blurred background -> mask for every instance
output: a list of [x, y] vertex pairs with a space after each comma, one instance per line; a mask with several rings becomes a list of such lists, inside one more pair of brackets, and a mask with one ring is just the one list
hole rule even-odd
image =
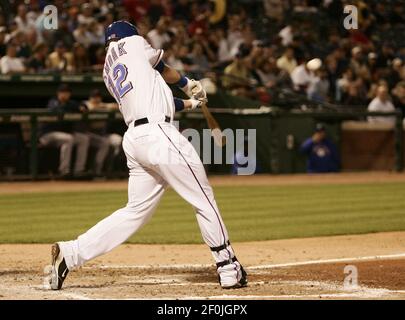
[[[257, 152], [248, 159], [256, 163], [257, 173], [315, 173], [349, 171], [402, 171], [404, 164], [405, 60], [405, 1], [281, 0], [216, 0], [208, 1], [186, 0], [53, 0], [0, 0], [0, 179], [82, 179], [126, 177], [125, 157], [120, 146], [126, 128], [112, 99], [105, 89], [101, 74], [105, 56], [104, 43], [104, 30], [112, 21], [124, 19], [135, 23], [140, 33], [156, 48], [164, 49], [166, 63], [192, 78], [202, 79], [209, 96], [209, 105], [222, 128], [241, 129], [256, 129]], [[200, 112], [178, 113], [181, 129], [194, 128], [200, 131], [208, 126]], [[234, 163], [206, 166], [210, 173], [233, 174], [242, 163], [246, 150], [234, 150]], [[44, 28], [44, 8], [51, 4], [57, 7], [57, 30]], [[346, 4], [357, 7], [357, 28], [348, 29], [344, 22], [349, 15], [343, 11]], [[251, 142], [246, 136], [245, 145]]]

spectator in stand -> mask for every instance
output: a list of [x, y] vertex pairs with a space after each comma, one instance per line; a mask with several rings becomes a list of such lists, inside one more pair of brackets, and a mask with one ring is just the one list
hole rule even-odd
[[277, 61], [277, 67], [282, 70], [286, 70], [290, 75], [297, 66], [297, 62], [294, 56], [294, 49], [291, 47], [287, 47], [284, 53]]
[[209, 34], [211, 45], [216, 47], [216, 55], [219, 63], [228, 63], [232, 60], [233, 56], [231, 54], [231, 49], [229, 44], [226, 38], [226, 34], [224, 29], [222, 28], [217, 28], [215, 31]]
[[388, 77], [386, 78], [388, 81], [389, 85], [391, 88], [395, 87], [396, 84], [401, 81], [401, 71], [403, 68], [403, 63], [401, 59], [400, 58], [397, 58], [393, 59], [391, 68], [390, 69], [388, 72]]
[[389, 43], [384, 43], [381, 48], [381, 52], [378, 54], [377, 65], [380, 68], [386, 68], [390, 66], [392, 61], [395, 57], [393, 48], [392, 47]]
[[378, 80], [379, 76], [377, 65], [377, 61], [378, 57], [376, 53], [374, 52], [370, 52], [367, 57], [367, 68], [370, 76], [368, 80], [369, 80], [372, 82], [374, 82]]
[[22, 59], [17, 57], [17, 48], [14, 44], [10, 43], [7, 47], [6, 55], [0, 59], [0, 72], [3, 74], [9, 74], [22, 73], [26, 71], [26, 69], [23, 63]]
[[91, 70], [96, 71], [94, 72], [99, 72], [103, 69], [104, 65], [105, 58], [106, 52], [104, 48], [102, 47], [100, 47], [95, 50], [95, 53], [94, 62], [91, 66]]
[[70, 28], [69, 23], [69, 22], [66, 17], [62, 16], [59, 20], [58, 18], [58, 28], [55, 30], [53, 30], [46, 35], [49, 39], [49, 46], [50, 48], [54, 48], [57, 44], [63, 43], [66, 47], [72, 47], [75, 42], [74, 33]]
[[72, 32], [77, 28], [79, 24], [79, 20], [78, 17], [80, 13], [80, 9], [78, 5], [71, 5], [68, 9], [66, 15], [62, 17], [62, 18], [70, 32]]
[[[351, 79], [342, 87], [340, 93], [339, 91], [340, 96], [339, 100], [341, 104], [349, 106], [366, 106], [370, 100], [368, 94], [364, 79], [360, 77], [356, 79]], [[339, 82], [339, 86], [343, 85], [343, 83]], [[376, 96], [372, 93], [372, 97]], [[348, 79], [343, 79], [346, 80]]]
[[249, 84], [250, 80], [249, 78], [250, 72], [245, 58], [244, 58], [242, 53], [238, 53], [232, 63], [226, 67], [224, 73], [224, 77], [222, 83], [225, 88], [229, 90], [235, 90], [241, 93], [245, 92], [246, 88]]
[[298, 92], [300, 93], [307, 94], [307, 91], [312, 82], [316, 79], [315, 78], [312, 72], [308, 67], [308, 65], [307, 61], [303, 60], [293, 71], [291, 74], [291, 78], [294, 85], [294, 89]]
[[370, 102], [376, 97], [378, 88], [380, 86], [384, 86], [389, 87], [388, 84], [388, 83], [385, 79], [381, 79], [383, 80], [380, 80], [375, 83], [373, 83], [371, 84], [369, 89], [367, 95], [368, 102]]
[[0, 26], [0, 57], [4, 56], [6, 53], [7, 46], [6, 43], [6, 37], [7, 33], [6, 31], [6, 27], [2, 26]]
[[127, 17], [132, 19], [136, 22], [138, 22], [144, 18], [147, 14], [149, 6], [149, 0], [122, 0], [122, 6], [123, 4], [125, 11], [128, 13], [129, 17]]
[[302, 153], [306, 154], [308, 158], [307, 163], [307, 173], [326, 173], [337, 172], [339, 171], [340, 161], [339, 156], [336, 145], [328, 138], [326, 134], [326, 130], [323, 124], [317, 124], [316, 129], [313, 135], [302, 143], [300, 150]]
[[183, 66], [183, 68], [182, 70], [187, 73], [188, 72], [192, 72], [196, 70], [197, 70], [197, 66], [193, 64], [193, 62], [191, 58], [190, 57], [190, 51], [188, 46], [186, 45], [182, 45], [181, 47], [177, 49], [175, 55], [176, 59], [180, 60]]
[[17, 49], [17, 57], [22, 59], [23, 63], [31, 54], [31, 48], [26, 42], [26, 38], [24, 33], [20, 31], [16, 31], [18, 32], [14, 33], [13, 37], [9, 39], [8, 43], [11, 44], [11, 43], [15, 45]]
[[350, 85], [347, 89], [346, 93], [343, 100], [343, 104], [349, 106], [354, 106], [363, 107], [368, 104], [367, 103], [367, 99], [366, 101], [363, 94], [362, 96], [360, 89], [355, 85]]
[[201, 57], [200, 59], [202, 58], [206, 60], [209, 62], [216, 63], [218, 60], [218, 58], [205, 34], [204, 34], [202, 29], [197, 29], [194, 35], [193, 40], [193, 48], [196, 43], [200, 45], [201, 47], [201, 53], [200, 55], [205, 57]]
[[281, 39], [281, 42], [284, 47], [286, 47], [292, 44], [293, 43], [294, 33], [294, 27], [292, 24], [288, 24], [290, 25], [287, 25], [283, 28], [282, 28], [278, 34], [278, 35]]
[[[389, 97], [388, 88], [386, 85], [380, 85], [377, 89], [376, 97], [372, 100], [368, 106], [368, 111], [371, 112], [394, 112], [395, 108]], [[382, 123], [395, 124], [395, 116], [374, 116], [372, 117], [368, 117], [368, 122], [378, 123]]]
[[14, 20], [19, 30], [24, 33], [27, 33], [32, 30], [36, 30], [35, 20], [36, 18], [34, 12], [27, 13], [27, 6], [24, 4], [20, 4], [17, 9], [17, 14]]
[[81, 7], [80, 13], [78, 15], [77, 20], [79, 24], [87, 26], [96, 21], [95, 20], [93, 13], [93, 5], [92, 7], [91, 3], [84, 3]]
[[403, 117], [405, 118], [405, 81], [402, 81], [398, 83], [392, 91], [393, 97], [393, 101], [394, 105], [397, 110], [401, 110], [402, 112]]
[[352, 56], [350, 61], [349, 66], [353, 71], [356, 76], [360, 76], [364, 75], [365, 72], [367, 72], [367, 68], [365, 64], [364, 65], [363, 54], [361, 47], [357, 46], [352, 49]]
[[337, 80], [336, 87], [336, 98], [335, 96], [336, 101], [341, 102], [342, 102], [349, 89], [349, 87], [353, 86], [355, 81], [355, 77], [353, 71], [349, 68], [344, 71], [342, 76], [341, 78]]
[[263, 2], [266, 15], [268, 17], [274, 20], [278, 23], [280, 24], [282, 22], [283, 18], [283, 13], [285, 5], [285, 1], [281, 0], [264, 0]]
[[404, 6], [403, 2], [399, 1], [393, 1], [393, 9], [390, 14], [389, 20], [392, 24], [397, 25], [403, 25], [405, 22], [405, 13]]
[[207, 58], [203, 53], [203, 49], [202, 45], [198, 42], [194, 42], [192, 50], [189, 56], [190, 60], [191, 60], [192, 64], [196, 66], [196, 70], [193, 73], [194, 77], [199, 79], [204, 77], [204, 72], [210, 71], [209, 70], [210, 66]]
[[258, 66], [256, 70], [255, 70], [258, 76], [259, 84], [267, 88], [272, 88], [275, 84], [275, 80], [276, 76], [274, 70], [275, 69], [276, 69], [274, 61], [270, 60], [264, 61]]
[[292, 84], [291, 79], [289, 75], [285, 70], [281, 70], [276, 66], [276, 62], [274, 58], [270, 58], [265, 61], [262, 64], [257, 70], [257, 73], [259, 77], [259, 83], [266, 88], [283, 88], [287, 87], [291, 88]]
[[72, 53], [68, 51], [64, 43], [62, 42], [58, 42], [55, 47], [55, 50], [51, 53], [49, 55], [47, 61], [47, 67], [51, 70], [57, 72], [71, 72], [74, 70], [74, 66], [73, 57]]
[[313, 81], [311, 83], [308, 89], [308, 98], [315, 101], [322, 102], [328, 102], [329, 85], [328, 76], [326, 69], [323, 68], [319, 68], [321, 69], [315, 71], [315, 77]]
[[174, 2], [173, 15], [176, 20], [180, 20], [189, 21], [190, 19], [190, 15], [189, 0], [179, 0]]
[[171, 67], [181, 72], [184, 72], [184, 66], [181, 60], [181, 59], [178, 58], [175, 53], [176, 51], [172, 45], [168, 43], [163, 47], [164, 53], [163, 60]]
[[162, 5], [162, 1], [160, 0], [150, 0], [150, 5], [148, 11], [148, 15], [150, 19], [151, 24], [154, 25], [159, 21], [160, 17], [161, 17], [165, 15], [165, 11]]
[[202, 30], [202, 33], [206, 34], [208, 32], [209, 22], [208, 20], [211, 12], [206, 4], [194, 2], [190, 2], [190, 16], [191, 18], [189, 23], [188, 24], [188, 31], [191, 36], [195, 34], [197, 30]]
[[96, 21], [91, 22], [93, 23], [88, 24], [88, 30], [90, 34], [90, 46], [103, 46], [104, 48], [105, 43], [104, 32], [104, 28], [101, 24]]
[[73, 33], [73, 34], [75, 41], [81, 44], [85, 47], [88, 48], [92, 43], [92, 33], [89, 31], [88, 24], [81, 22], [78, 27]]
[[170, 41], [170, 38], [168, 33], [170, 20], [166, 17], [161, 17], [158, 22], [155, 28], [148, 32], [147, 37], [149, 40], [152, 47], [156, 49], [162, 49], [164, 45]]
[[336, 62], [336, 76], [341, 76], [345, 70], [347, 70], [349, 67], [349, 61], [347, 58], [345, 51], [343, 47], [339, 47], [332, 52], [331, 55]]
[[12, 22], [11, 22], [8, 28], [8, 32], [6, 36], [6, 43], [7, 43], [15, 37], [17, 33], [21, 32], [18, 28], [18, 26], [16, 22], [14, 21]]
[[27, 64], [28, 72], [33, 73], [42, 73], [46, 71], [46, 60], [48, 53], [48, 48], [46, 44], [42, 43], [40, 43], [34, 47], [33, 54], [33, 56], [29, 60]]
[[234, 57], [238, 54], [241, 43], [243, 43], [242, 27], [243, 27], [241, 19], [242, 18], [238, 15], [230, 15], [228, 18], [228, 25], [227, 40], [229, 47], [229, 53], [230, 53], [232, 57]]
[[73, 47], [73, 61], [74, 69], [76, 73], [82, 73], [89, 70], [90, 68], [90, 61], [87, 52], [86, 48], [81, 44], [79, 43], [75, 43]]
[[[44, 146], [53, 146], [60, 149], [60, 153], [59, 172], [62, 178], [71, 178], [71, 162], [73, 149], [76, 145], [77, 152], [74, 168], [74, 177], [80, 177], [86, 176], [85, 169], [90, 141], [89, 137], [84, 133], [75, 131], [75, 126], [73, 123], [59, 122], [43, 124], [40, 129], [40, 143]], [[62, 84], [57, 91], [56, 97], [51, 99], [48, 104], [48, 110], [60, 114], [68, 112], [84, 112], [86, 107], [71, 99], [71, 89], [66, 85]]]

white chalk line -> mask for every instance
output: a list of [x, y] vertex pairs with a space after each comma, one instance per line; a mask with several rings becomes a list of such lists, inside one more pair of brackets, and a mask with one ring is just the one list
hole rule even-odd
[[347, 262], [370, 261], [377, 260], [391, 259], [400, 258], [405, 258], [405, 253], [399, 253], [401, 254], [380, 255], [372, 256], [368, 256], [348, 258], [327, 259], [317, 260], [312, 260], [297, 262], [278, 264], [261, 265], [248, 267], [245, 269], [254, 270], [267, 269], [287, 267], [296, 266], [308, 265], [319, 264], [338, 263]]
[[[311, 260], [277, 264], [260, 265], [252, 266], [248, 266], [244, 269], [251, 270], [255, 270], [268, 269], [288, 267], [317, 264], [340, 263], [345, 262], [368, 261], [390, 259], [401, 258], [405, 258], [405, 253], [400, 253], [398, 254], [380, 255], [368, 256], [352, 257], [331, 259]], [[215, 267], [215, 265], [211, 264], [167, 264], [145, 265], [116, 265], [100, 265], [86, 266], [82, 268], [85, 269], [135, 269], [143, 270], [158, 269], [172, 269], [176, 270], [191, 269], [199, 269]]]

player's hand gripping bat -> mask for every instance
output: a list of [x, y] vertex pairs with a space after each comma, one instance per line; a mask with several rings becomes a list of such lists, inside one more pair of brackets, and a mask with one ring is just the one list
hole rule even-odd
[[207, 100], [205, 91], [202, 89], [202, 85], [199, 81], [198, 84], [192, 89], [193, 97], [200, 100], [202, 99], [206, 101], [201, 105], [201, 108], [206, 119], [208, 126], [211, 130], [211, 133], [214, 139], [214, 142], [217, 146], [222, 147], [226, 144], [226, 137], [222, 135], [222, 131], [218, 123], [210, 111], [207, 105]]

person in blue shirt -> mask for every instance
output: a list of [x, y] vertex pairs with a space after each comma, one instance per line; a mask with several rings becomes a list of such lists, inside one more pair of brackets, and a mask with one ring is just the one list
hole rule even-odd
[[336, 145], [327, 137], [325, 128], [323, 124], [317, 124], [316, 129], [313, 135], [301, 144], [300, 151], [308, 156], [307, 167], [307, 173], [318, 173], [339, 172], [339, 156]]
[[253, 174], [262, 173], [262, 169], [257, 158], [256, 152], [249, 152], [249, 143], [251, 143], [250, 139], [246, 135], [244, 138], [244, 142], [243, 146], [236, 146], [234, 157], [234, 161], [231, 170], [231, 174], [236, 175], [242, 174], [243, 175], [248, 175]]

